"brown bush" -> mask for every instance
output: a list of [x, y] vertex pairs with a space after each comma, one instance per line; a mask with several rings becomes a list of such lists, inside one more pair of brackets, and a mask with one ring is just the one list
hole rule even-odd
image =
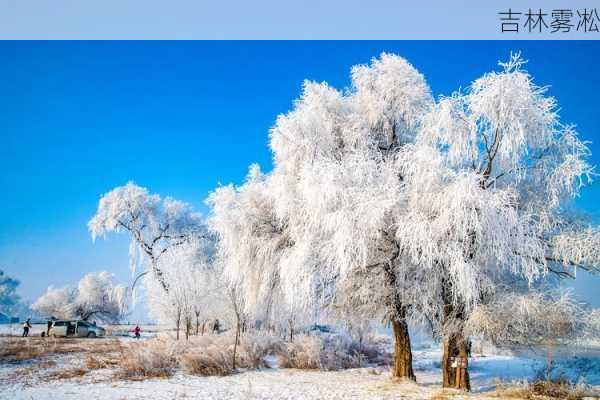
[[108, 368], [116, 364], [111, 363], [112, 360], [103, 357], [99, 357], [87, 355], [85, 364], [88, 369], [92, 370]]
[[321, 343], [316, 337], [308, 336], [297, 336], [295, 342], [287, 344], [284, 352], [277, 354], [281, 361], [281, 366], [285, 368], [310, 369], [319, 369], [321, 365]]
[[162, 378], [172, 376], [177, 365], [176, 361], [166, 342], [159, 340], [150, 340], [140, 343], [134, 343], [125, 348], [121, 354], [121, 359], [119, 365], [119, 370], [115, 376], [126, 379], [139, 380], [150, 378]]
[[513, 384], [501, 383], [497, 384], [496, 391], [494, 395], [501, 398], [524, 399], [532, 400], [547, 399], [580, 400], [593, 395], [587, 391], [585, 387], [579, 385], [575, 385], [566, 380], [561, 378], [553, 379], [537, 380], [532, 383]]
[[574, 385], [567, 381], [562, 379], [555, 380], [537, 381], [531, 385], [533, 394], [549, 397], [555, 399], [578, 400], [584, 398], [586, 395], [584, 388]]
[[197, 352], [180, 356], [178, 360], [184, 371], [192, 375], [205, 376], [224, 376], [232, 374], [234, 371], [232, 367], [232, 358], [225, 352]]

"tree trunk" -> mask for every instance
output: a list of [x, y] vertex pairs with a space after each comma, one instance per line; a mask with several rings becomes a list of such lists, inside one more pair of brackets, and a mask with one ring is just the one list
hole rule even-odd
[[470, 379], [468, 369], [468, 345], [467, 341], [462, 334], [454, 334], [443, 341], [443, 356], [442, 360], [443, 384], [443, 388], [453, 388], [470, 391]]
[[234, 345], [233, 354], [233, 370], [237, 369], [236, 368], [236, 356], [239, 339], [240, 329], [240, 322], [238, 318], [236, 325], [236, 332]]
[[198, 336], [199, 332], [199, 314], [197, 313], [194, 315], [196, 316], [195, 325], [195, 335]]
[[394, 320], [392, 323], [395, 340], [395, 350], [393, 374], [394, 377], [407, 378], [414, 381], [416, 380], [412, 366], [412, 356], [410, 338], [407, 324], [405, 320]]
[[290, 343], [293, 343], [294, 333], [293, 322], [292, 320], [288, 320], [289, 327], [290, 331], [290, 335], [289, 340], [290, 338]]
[[201, 335], [204, 335], [205, 331], [206, 324], [206, 320], [204, 320], [202, 324], [202, 328]]
[[452, 296], [453, 290], [453, 286], [451, 281], [444, 279], [442, 285], [442, 296], [444, 304], [444, 326], [450, 327], [450, 333], [445, 335], [443, 345], [442, 371], [443, 375], [443, 388], [453, 388], [470, 391], [470, 379], [468, 371], [468, 358], [470, 351], [470, 342], [464, 336], [462, 331], [465, 318], [464, 309], [464, 305], [460, 303], [454, 303]]

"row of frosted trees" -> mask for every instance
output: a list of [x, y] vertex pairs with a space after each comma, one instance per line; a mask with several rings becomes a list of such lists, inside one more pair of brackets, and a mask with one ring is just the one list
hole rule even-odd
[[[415, 323], [428, 327], [432, 335], [443, 343], [443, 386], [469, 389], [468, 358], [469, 336], [482, 336], [499, 344], [540, 343], [547, 339], [573, 341], [591, 334], [598, 328], [597, 313], [590, 312], [569, 295], [555, 291], [557, 278], [574, 277], [576, 270], [600, 271], [600, 232], [574, 211], [573, 200], [594, 175], [589, 150], [572, 127], [560, 121], [555, 100], [523, 69], [524, 62], [517, 56], [472, 83], [467, 89], [435, 100], [423, 76], [404, 59], [385, 53], [370, 63], [352, 68], [350, 88], [340, 91], [325, 83], [305, 82], [300, 96], [289, 113], [279, 116], [269, 135], [274, 161], [273, 171], [265, 174], [254, 164], [244, 184], [218, 187], [206, 200], [212, 211], [206, 222], [185, 203], [159, 197], [130, 183], [105, 195], [89, 227], [94, 237], [113, 231], [126, 231], [132, 236], [132, 263], [149, 266], [143, 273], [152, 309], [171, 315], [174, 303], [183, 313], [174, 317], [177, 324], [187, 315], [205, 316], [224, 308], [231, 310], [239, 330], [241, 321], [260, 321], [261, 326], [286, 325], [292, 335], [295, 326], [316, 313], [352, 321], [382, 320], [392, 325], [395, 341], [393, 376], [414, 379], [409, 325]], [[196, 289], [194, 300], [183, 299]]]

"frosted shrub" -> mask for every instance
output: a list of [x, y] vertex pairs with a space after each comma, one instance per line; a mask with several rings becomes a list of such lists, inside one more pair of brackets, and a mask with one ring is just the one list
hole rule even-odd
[[185, 372], [193, 375], [204, 376], [224, 376], [232, 374], [234, 371], [232, 367], [231, 357], [228, 353], [222, 349], [213, 346], [205, 351], [202, 350], [184, 354], [179, 357], [178, 360]]
[[371, 334], [366, 337], [361, 346], [361, 351], [366, 357], [370, 364], [381, 365], [391, 365], [393, 361], [393, 355], [392, 351], [393, 347], [393, 342], [390, 336], [379, 334]]
[[281, 366], [285, 368], [312, 369], [319, 369], [321, 365], [320, 355], [321, 353], [321, 343], [318, 337], [302, 335], [298, 335], [293, 343], [286, 345], [286, 354]]
[[366, 338], [360, 343], [348, 336], [340, 335], [321, 335], [317, 336], [299, 335], [294, 342], [287, 344], [287, 358], [282, 366], [289, 368], [310, 369], [337, 370], [362, 367], [368, 365], [390, 365], [392, 359], [390, 338], [385, 343], [372, 341], [371, 337]]
[[[237, 350], [235, 370], [233, 366], [233, 350], [235, 338], [233, 334], [228, 333], [220, 335], [207, 335], [191, 337], [189, 341], [177, 341], [170, 338], [158, 338], [128, 345], [122, 354], [122, 359], [120, 376], [129, 379], [139, 379], [171, 376], [178, 368], [191, 375], [208, 376], [224, 376], [232, 374], [237, 370], [269, 368], [274, 365], [284, 368], [336, 370], [361, 367], [367, 365], [389, 365], [391, 361], [391, 353], [383, 349], [390, 346], [389, 340], [383, 344], [367, 338], [360, 344], [348, 336], [336, 335], [297, 335], [293, 343], [284, 341], [281, 337], [256, 333], [247, 333], [243, 335]], [[266, 361], [276, 359], [277, 363]]]
[[322, 338], [321, 365], [321, 369], [328, 370], [334, 370], [363, 367], [369, 365], [391, 365], [393, 358], [391, 351], [393, 347], [390, 337], [376, 336], [366, 336], [361, 343], [347, 336], [337, 335], [330, 335]]
[[481, 334], [490, 339], [496, 344], [506, 344], [510, 345], [523, 344], [533, 345], [571, 343], [575, 340], [586, 340], [597, 337], [600, 333], [597, 312], [589, 312], [589, 308], [574, 297], [570, 291], [559, 292], [537, 291], [532, 290], [525, 294], [505, 293], [492, 299], [486, 304], [475, 309], [466, 324], [466, 331], [474, 335]]
[[[235, 336], [228, 334], [214, 336], [210, 335], [193, 338], [180, 349], [178, 359], [181, 365], [187, 373], [203, 376], [225, 376], [234, 372], [233, 363], [233, 351]], [[282, 347], [279, 338], [254, 336], [249, 334], [243, 337], [237, 349], [236, 358], [236, 367], [244, 369], [258, 369], [266, 366], [264, 360], [266, 356], [281, 352]]]
[[589, 398], [595, 398], [594, 393], [590, 392], [589, 388], [581, 384], [574, 385], [565, 380], [538, 380], [532, 383], [527, 382], [515, 383], [506, 383], [502, 382], [497, 385], [496, 390], [496, 394], [499, 398], [530, 399], [554, 399], [577, 400]]
[[174, 373], [177, 365], [172, 346], [167, 341], [159, 340], [150, 340], [140, 343], [134, 343], [128, 346], [122, 353], [122, 361], [120, 364], [121, 371], [117, 374], [122, 378], [131, 379], [141, 379], [159, 377], [169, 377]]
[[337, 336], [324, 337], [322, 345], [322, 350], [320, 355], [321, 365], [321, 369], [328, 370], [336, 370], [352, 368], [357, 368], [361, 366], [362, 355], [359, 351], [358, 344], [350, 339], [349, 337], [335, 335]]
[[269, 367], [268, 366], [264, 359], [269, 356], [276, 356], [278, 358], [287, 353], [285, 344], [280, 338], [271, 336], [251, 335], [243, 336], [240, 349], [241, 350], [240, 355], [241, 365], [243, 365], [247, 368], [258, 369], [258, 368]]
[[[221, 376], [228, 375], [234, 372], [233, 363], [233, 350], [235, 338], [233, 334], [228, 333], [220, 335], [206, 335], [192, 338], [185, 342], [174, 342], [174, 351], [177, 362], [187, 373], [203, 376]], [[287, 354], [285, 344], [280, 338], [271, 336], [262, 336], [248, 333], [242, 337], [237, 349], [236, 360], [236, 367], [242, 369], [257, 369], [266, 367], [265, 357], [274, 355], [280, 357]]]

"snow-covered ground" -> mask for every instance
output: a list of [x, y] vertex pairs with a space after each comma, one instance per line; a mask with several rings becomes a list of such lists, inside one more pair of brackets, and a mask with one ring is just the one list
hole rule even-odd
[[[85, 378], [86, 384], [79, 381], [56, 381], [35, 386], [19, 387], [5, 387], [0, 395], [4, 399], [108, 399], [182, 399], [186, 398], [205, 399], [387, 399], [406, 398], [421, 399], [431, 397], [439, 390], [432, 384], [396, 384], [385, 374], [376, 374], [367, 369], [328, 372], [281, 369], [275, 370], [252, 371], [226, 377], [193, 377], [179, 374], [169, 379], [159, 379], [136, 382], [121, 381], [117, 382], [91, 383], [94, 378], [90, 376]], [[435, 380], [431, 375], [418, 374], [418, 379], [424, 382]]]
[[[62, 400], [77, 399], [183, 399], [187, 398], [202, 399], [415, 399], [441, 398], [441, 372], [439, 368], [441, 353], [437, 346], [420, 348], [414, 351], [414, 362], [418, 384], [394, 382], [390, 377], [389, 370], [385, 368], [365, 368], [332, 372], [285, 369], [267, 369], [256, 371], [248, 371], [225, 377], [199, 377], [178, 373], [171, 378], [139, 381], [126, 381], [114, 378], [112, 371], [105, 369], [92, 370], [83, 375], [68, 379], [43, 379], [36, 375], [28, 377], [14, 375], [26, 372], [28, 363], [35, 368], [35, 362], [15, 364], [0, 363], [0, 399], [58, 399]], [[471, 363], [473, 393], [468, 395], [453, 393], [458, 398], [493, 398], [491, 393], [497, 380], [514, 381], [532, 378], [545, 362], [546, 353], [541, 351], [536, 354], [521, 356], [507, 354], [474, 354]], [[564, 363], [566, 373], [574, 377], [580, 373], [586, 373], [589, 384], [600, 385], [600, 357], [595, 352], [596, 362], [591, 364], [580, 362], [582, 354], [577, 355], [572, 353], [559, 355], [554, 355]], [[85, 368], [85, 353], [59, 355], [54, 358], [55, 365], [46, 368], [50, 369], [60, 367]]]

